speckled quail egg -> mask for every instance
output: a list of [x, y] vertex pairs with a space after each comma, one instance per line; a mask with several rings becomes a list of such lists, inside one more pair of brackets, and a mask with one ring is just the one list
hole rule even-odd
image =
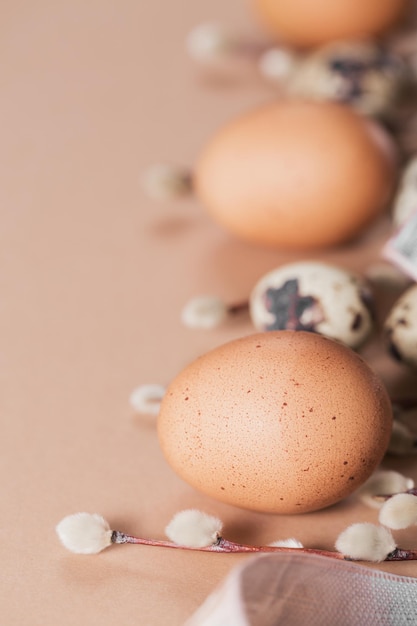
[[304, 55], [294, 66], [294, 70], [288, 78], [287, 88], [290, 93], [322, 100], [327, 99], [349, 104], [366, 115], [385, 116], [389, 114], [399, 99], [408, 78], [408, 74], [405, 63], [401, 59], [377, 44], [369, 41], [345, 41], [327, 45], [308, 55]]
[[326, 263], [313, 261], [304, 261], [284, 265], [263, 276], [253, 289], [250, 300], [251, 317], [256, 329], [262, 331], [286, 329], [312, 331], [338, 340], [353, 348], [359, 348], [370, 335], [373, 327], [372, 304], [372, 294], [366, 280], [352, 272]]

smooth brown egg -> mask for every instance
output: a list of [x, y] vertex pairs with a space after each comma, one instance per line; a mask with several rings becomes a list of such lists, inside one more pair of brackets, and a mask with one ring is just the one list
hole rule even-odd
[[258, 0], [252, 0], [255, 12], [270, 32], [286, 43], [301, 47], [313, 46], [340, 39], [367, 37], [373, 36], [385, 31], [394, 25], [403, 16], [410, 0]]
[[387, 448], [392, 426], [391, 404], [383, 385], [362, 358], [342, 344], [316, 334], [302, 331], [275, 331], [248, 336], [228, 343], [199, 358], [183, 370], [169, 386], [163, 400], [158, 421], [158, 431], [161, 448], [169, 464], [189, 484], [208, 495], [231, 505], [258, 511], [277, 513], [298, 513], [316, 510], [332, 504], [351, 494], [369, 477], [381, 460]]
[[395, 177], [394, 153], [387, 135], [379, 126], [347, 107], [340, 104], [285, 100], [258, 109], [235, 120], [216, 134], [203, 151], [196, 165], [194, 182], [196, 193], [214, 219], [236, 236], [255, 243], [290, 248], [308, 249], [335, 245], [350, 239], [366, 228], [384, 209], [392, 194]]

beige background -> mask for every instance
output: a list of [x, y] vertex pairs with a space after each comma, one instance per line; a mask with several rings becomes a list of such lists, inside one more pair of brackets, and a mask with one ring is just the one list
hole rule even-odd
[[[233, 509], [196, 493], [171, 472], [159, 451], [153, 419], [134, 416], [127, 401], [132, 388], [144, 382], [167, 383], [191, 359], [226, 340], [252, 331], [247, 318], [210, 333], [183, 329], [178, 314], [188, 297], [212, 292], [232, 300], [245, 298], [257, 278], [287, 258], [302, 258], [235, 242], [212, 223], [195, 200], [158, 205], [146, 199], [139, 184], [144, 167], [159, 160], [190, 165], [207, 138], [220, 124], [254, 105], [274, 98], [274, 92], [260, 81], [248, 67], [218, 77], [199, 73], [184, 53], [184, 38], [192, 25], [211, 19], [250, 33], [256, 32], [246, 5], [238, 1], [181, 0], [175, 3], [98, 0], [51, 2], [22, 0], [4, 5], [1, 26], [0, 305], [0, 511], [0, 615], [4, 626], [93, 624], [110, 625], [180, 625], [242, 556], [202, 554], [132, 546], [115, 547], [94, 558], [68, 554], [58, 542], [53, 527], [65, 515], [79, 511], [101, 512], [117, 529], [162, 539], [165, 525], [177, 510], [195, 506], [224, 518], [227, 538], [258, 544], [293, 535], [310, 547], [331, 548], [339, 531], [352, 521], [375, 521], [377, 515], [352, 499], [326, 511], [298, 517], [265, 516]], [[321, 256], [360, 270], [377, 257], [388, 226], [382, 222], [363, 242]], [[394, 392], [410, 392], [416, 381], [386, 356], [377, 339], [363, 352]], [[382, 564], [379, 568], [417, 577], [417, 563]], [[414, 460], [390, 460], [388, 464], [417, 477]], [[412, 531], [398, 535], [403, 546], [417, 545]], [[387, 303], [378, 312], [382, 320]]]

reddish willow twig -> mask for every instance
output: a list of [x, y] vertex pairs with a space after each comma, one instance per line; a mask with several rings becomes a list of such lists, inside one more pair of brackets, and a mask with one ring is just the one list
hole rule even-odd
[[[229, 553], [250, 553], [293, 552], [318, 555], [341, 560], [353, 560], [338, 552], [318, 549], [302, 548], [294, 548], [271, 546], [254, 546], [242, 544], [230, 541], [221, 537], [213, 544], [205, 547], [193, 547], [181, 545], [168, 541], [141, 538], [117, 531], [112, 531], [111, 542], [115, 544], [124, 544], [124, 543], [145, 545], [168, 548], [206, 552]], [[417, 560], [417, 550], [405, 550], [397, 547], [395, 550], [386, 556], [385, 561], [413, 560]]]

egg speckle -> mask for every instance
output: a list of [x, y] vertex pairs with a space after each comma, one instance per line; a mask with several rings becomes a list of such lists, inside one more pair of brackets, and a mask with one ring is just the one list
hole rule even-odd
[[196, 164], [194, 182], [196, 193], [212, 217], [220, 224], [236, 236], [252, 242], [286, 248], [317, 248], [338, 244], [352, 238], [362, 231], [385, 209], [393, 191], [396, 172], [392, 144], [384, 131], [374, 122], [363, 117], [348, 107], [337, 103], [296, 100], [282, 100], [251, 112], [230, 123], [214, 136], [202, 152]]
[[213, 350], [190, 364], [171, 383], [162, 402], [158, 423], [160, 445], [167, 460], [176, 472], [191, 485], [212, 497], [227, 503], [252, 510], [277, 513], [299, 513], [319, 509], [335, 503], [351, 493], [365, 481], [380, 462], [388, 446], [392, 421], [390, 401], [382, 384], [366, 363], [353, 351], [339, 343], [316, 334], [299, 331], [274, 331], [252, 335], [230, 342]]

